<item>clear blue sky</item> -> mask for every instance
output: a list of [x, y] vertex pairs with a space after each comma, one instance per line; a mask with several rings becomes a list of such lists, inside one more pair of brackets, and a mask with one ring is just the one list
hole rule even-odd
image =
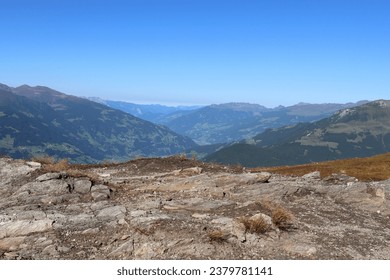
[[30, 0], [0, 0], [0, 83], [16, 86], [23, 84], [48, 86], [66, 93], [82, 96], [96, 96], [109, 99], [148, 103], [183, 104], [205, 104], [230, 102], [234, 101], [256, 103], [271, 107], [306, 102], [316, 103], [357, 101], [363, 99], [390, 99], [390, 1], [365, 0], [292, 0], [288, 1], [268, 0], [130, 0], [126, 1], [110, 0]]

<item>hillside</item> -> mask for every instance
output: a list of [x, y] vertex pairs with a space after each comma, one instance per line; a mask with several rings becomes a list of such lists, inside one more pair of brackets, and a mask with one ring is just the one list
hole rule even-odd
[[269, 128], [274, 128], [294, 124], [300, 122], [311, 122], [329, 116], [338, 110], [355, 106], [366, 101], [362, 101], [356, 104], [352, 103], [342, 104], [314, 104], [300, 103], [296, 105], [287, 107], [280, 106], [272, 109], [256, 104], [238, 103], [232, 103], [212, 105], [191, 111], [186, 111], [179, 113], [174, 113], [163, 118], [158, 122], [165, 125], [174, 131], [178, 133], [189, 137], [199, 144], [203, 145], [232, 142], [253, 137]]
[[36, 260], [65, 259], [113, 260], [154, 259], [174, 260], [181, 259], [240, 259], [244, 260], [277, 259], [328, 259], [332, 260], [359, 259], [390, 260], [390, 196], [390, 180], [362, 182], [344, 174], [322, 179], [318, 173], [292, 177], [264, 172], [247, 173], [242, 168], [203, 163], [178, 157], [139, 159], [118, 164], [82, 165], [70, 165], [65, 161], [54, 163], [42, 163], [0, 158], [0, 259]]
[[319, 172], [319, 176], [323, 179], [331, 179], [334, 174], [345, 175], [357, 178], [360, 181], [366, 181], [366, 182], [386, 180], [390, 178], [390, 153], [386, 153], [371, 157], [347, 159], [331, 161], [319, 162], [308, 164], [288, 166], [264, 167], [260, 167], [249, 169], [253, 172], [267, 171], [269, 172], [292, 176], [302, 176], [314, 172]]
[[352, 157], [365, 157], [383, 153], [390, 151], [390, 101], [380, 100], [348, 109], [341, 110], [332, 116], [313, 123], [301, 123], [294, 125], [280, 128], [270, 129], [252, 138], [230, 146], [210, 155], [206, 159], [210, 161], [233, 164], [241, 164], [247, 166], [267, 166], [290, 165]]
[[3, 85], [0, 90], [0, 154], [10, 155], [15, 158], [25, 158], [47, 155], [59, 158], [68, 158], [76, 162], [96, 162], [104, 160], [116, 160], [121, 161], [140, 156], [163, 156], [180, 153], [196, 145], [193, 141], [188, 138], [179, 135], [162, 126], [156, 125], [115, 109], [84, 99], [61, 93], [45, 87], [36, 87], [24, 86], [12, 88]]

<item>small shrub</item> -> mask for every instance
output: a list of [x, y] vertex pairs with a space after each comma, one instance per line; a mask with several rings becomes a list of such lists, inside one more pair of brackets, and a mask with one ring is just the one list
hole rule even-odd
[[215, 242], [221, 243], [226, 241], [227, 239], [227, 235], [221, 230], [214, 230], [208, 233], [208, 238], [209, 236], [210, 241]]
[[177, 155], [177, 158], [182, 161], [187, 160], [187, 155], [184, 153]]
[[293, 215], [290, 211], [280, 206], [278, 206], [274, 208], [273, 207], [271, 216], [273, 224], [276, 226], [280, 229], [283, 230], [287, 230], [291, 228], [292, 227]]
[[250, 218], [248, 217], [241, 217], [238, 221], [245, 225], [246, 232], [259, 234], [263, 234], [270, 230], [272, 228], [271, 227], [263, 217]]

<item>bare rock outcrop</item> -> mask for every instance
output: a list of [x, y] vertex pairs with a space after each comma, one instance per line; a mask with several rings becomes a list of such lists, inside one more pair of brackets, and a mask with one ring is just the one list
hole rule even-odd
[[74, 171], [70, 165], [66, 170], [50, 171], [40, 163], [0, 158], [0, 259], [390, 259], [390, 181], [374, 182], [360, 182], [343, 174], [335, 174], [322, 180], [317, 172], [300, 177], [292, 177], [266, 173], [247, 173], [241, 170], [177, 158], [159, 159], [142, 159], [120, 164], [97, 166], [86, 166]]

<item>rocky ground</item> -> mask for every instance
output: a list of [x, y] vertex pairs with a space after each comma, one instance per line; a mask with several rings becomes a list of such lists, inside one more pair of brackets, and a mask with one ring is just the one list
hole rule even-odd
[[202, 163], [177, 157], [162, 159], [141, 159], [121, 164], [108, 164], [104, 166], [77, 166], [52, 169], [39, 163], [0, 158], [0, 259], [390, 259], [390, 205], [389, 201], [390, 181], [372, 182], [359, 182], [354, 178], [340, 174], [321, 179], [316, 172], [300, 177], [290, 177], [267, 173], [251, 173], [242, 169]]

